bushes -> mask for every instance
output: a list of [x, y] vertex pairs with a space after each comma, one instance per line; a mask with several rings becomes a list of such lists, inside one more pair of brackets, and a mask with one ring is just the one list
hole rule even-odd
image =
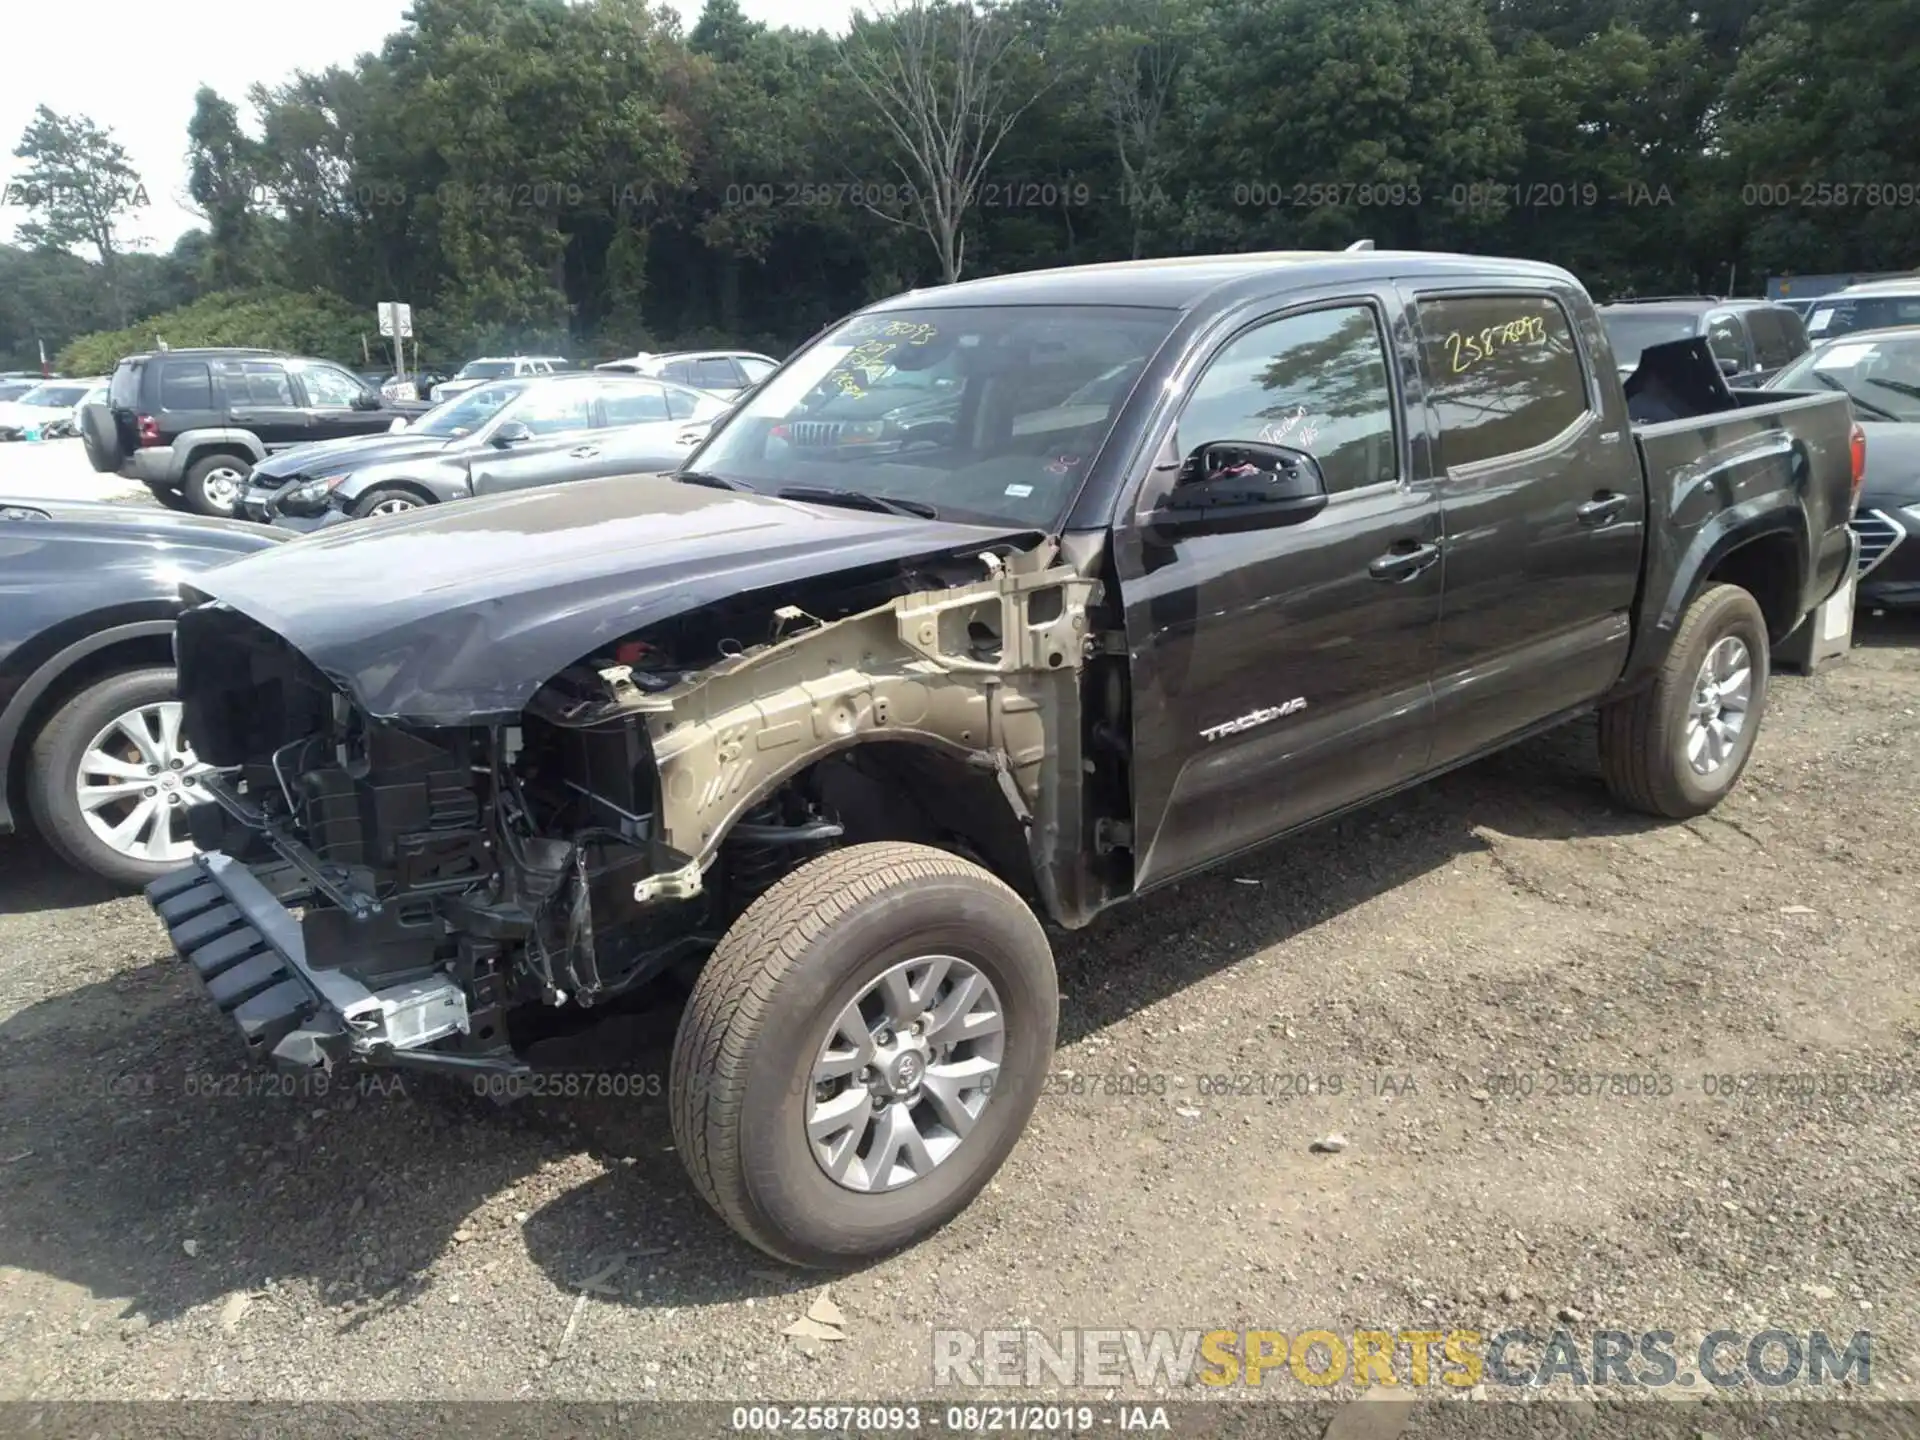
[[80, 336], [61, 351], [56, 364], [63, 374], [108, 374], [123, 355], [152, 350], [160, 340], [172, 349], [193, 346], [246, 346], [278, 349], [337, 360], [360, 367], [363, 333], [379, 355], [383, 350], [372, 307], [357, 307], [339, 296], [318, 290], [306, 292], [270, 289], [216, 291], [178, 309], [154, 315], [126, 329]]

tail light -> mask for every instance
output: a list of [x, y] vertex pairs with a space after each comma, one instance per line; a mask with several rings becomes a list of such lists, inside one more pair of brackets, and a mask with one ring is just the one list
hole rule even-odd
[[142, 415], [136, 417], [138, 444], [143, 447], [160, 445], [162, 440], [156, 420], [150, 416]]
[[1863, 428], [1857, 423], [1852, 426], [1850, 439], [1851, 485], [1853, 508], [1856, 512], [1866, 472], [1866, 437]]

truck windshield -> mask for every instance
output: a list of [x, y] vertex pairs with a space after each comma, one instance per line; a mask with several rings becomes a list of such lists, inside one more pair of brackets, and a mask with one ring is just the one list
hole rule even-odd
[[1172, 329], [1178, 312], [1151, 308], [1092, 306], [983, 306], [892, 310], [856, 317], [825, 335], [759, 388], [687, 464], [688, 469], [769, 493], [790, 487], [847, 489], [934, 508], [943, 518], [1050, 528], [1063, 512], [1151, 356]]
[[1920, 422], [1920, 332], [1897, 337], [1836, 341], [1818, 349], [1779, 374], [1769, 388], [1788, 390], [1837, 389], [1849, 394], [1864, 418], [1886, 421]]
[[1637, 367], [1642, 351], [1653, 346], [1691, 338], [1698, 332], [1695, 316], [1683, 314], [1652, 315], [1607, 313], [1602, 318], [1618, 365], [1625, 370]]

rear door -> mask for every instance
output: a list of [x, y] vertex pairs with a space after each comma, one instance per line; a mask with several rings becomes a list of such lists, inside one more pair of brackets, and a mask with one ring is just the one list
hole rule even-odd
[[1434, 676], [1435, 766], [1446, 765], [1597, 696], [1614, 683], [1625, 664], [1646, 519], [1644, 487], [1617, 384], [1602, 385], [1590, 361], [1603, 339], [1598, 320], [1577, 291], [1549, 283], [1416, 291], [1422, 362], [1446, 534], [1445, 587]]
[[600, 445], [600, 453], [590, 459], [593, 475], [662, 472], [676, 467], [690, 447], [677, 444], [677, 437], [688, 428], [684, 421], [673, 417], [666, 385], [649, 380], [608, 381], [594, 387], [599, 393], [604, 427], [589, 438]]
[[1414, 444], [1404, 417], [1411, 365], [1400, 363], [1391, 336], [1408, 334], [1406, 309], [1390, 284], [1366, 292], [1334, 292], [1246, 320], [1214, 345], [1190, 381], [1182, 407], [1148, 451], [1187, 457], [1202, 445], [1241, 441], [1306, 449], [1321, 462], [1330, 498], [1319, 514], [1282, 527], [1154, 540], [1144, 521], [1173, 478], [1146, 462], [1116, 523], [1115, 562], [1125, 603], [1133, 679], [1136, 884], [1155, 885], [1411, 779], [1425, 767], [1431, 742], [1430, 677], [1441, 590], [1440, 510], [1423, 443]]
[[471, 462], [471, 485], [476, 495], [547, 485], [591, 476], [603, 450], [603, 437], [591, 434], [599, 420], [592, 386], [575, 383], [539, 384], [533, 386], [501, 414], [492, 429], [516, 420], [532, 432], [530, 437], [503, 448], [488, 441]]
[[695, 362], [696, 387], [718, 394], [730, 394], [742, 388], [746, 382], [743, 374], [734, 360], [725, 356], [703, 357]]
[[253, 432], [269, 453], [311, 440], [309, 418], [296, 393], [286, 363], [278, 360], [231, 360], [213, 361], [212, 368], [216, 389], [224, 398], [227, 425]]

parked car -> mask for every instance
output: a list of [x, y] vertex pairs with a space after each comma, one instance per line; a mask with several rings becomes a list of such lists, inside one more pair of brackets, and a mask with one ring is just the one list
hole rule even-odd
[[455, 397], [395, 434], [309, 446], [270, 457], [256, 465], [243, 501], [243, 514], [290, 529], [311, 530], [352, 518], [396, 513], [442, 502], [591, 478], [672, 469], [684, 459], [727, 405], [716, 397], [643, 377], [579, 373], [493, 382]]
[[485, 357], [468, 362], [450, 379], [434, 385], [429, 393], [432, 402], [437, 403], [447, 400], [490, 380], [526, 377], [559, 373], [572, 369], [571, 362], [563, 357], [547, 356], [516, 356], [512, 357]]
[[4, 552], [7, 601], [0, 610], [0, 835], [27, 822], [65, 860], [117, 883], [140, 886], [175, 868], [193, 853], [184, 814], [207, 768], [181, 737], [171, 639], [182, 579], [287, 538], [264, 527], [186, 516], [145, 508], [62, 501], [0, 501], [0, 552]]
[[34, 434], [43, 439], [60, 438], [72, 432], [73, 410], [100, 381], [100, 377], [89, 379], [48, 381], [33, 387], [12, 400], [0, 403], [0, 441], [17, 441]]
[[11, 402], [46, 382], [38, 378], [8, 378], [0, 379], [0, 404]]
[[72, 409], [67, 422], [67, 433], [76, 437], [81, 434], [82, 413], [87, 404], [107, 404], [110, 392], [110, 387], [108, 381], [103, 380], [92, 385]]
[[257, 350], [229, 349], [180, 349], [127, 357], [116, 366], [106, 402], [83, 407], [81, 425], [88, 458], [96, 472], [120, 474], [143, 483], [164, 503], [212, 516], [232, 516], [252, 466], [271, 453], [319, 440], [387, 432], [395, 419], [419, 415], [427, 407], [390, 402], [335, 362]]
[[686, 386], [730, 398], [763, 380], [778, 368], [778, 362], [760, 353], [743, 351], [685, 351], [656, 354], [643, 354], [602, 364], [595, 368], [658, 377]]
[[1811, 348], [1806, 326], [1794, 309], [1779, 302], [1698, 297], [1653, 297], [1618, 301], [1599, 308], [1622, 378], [1632, 373], [1643, 349], [1695, 336], [1705, 337], [1723, 373], [1735, 385], [1758, 386]]
[[1816, 298], [1806, 317], [1807, 332], [1816, 340], [1831, 339], [1859, 331], [1895, 328], [1920, 324], [1920, 274], [1853, 285], [1835, 293]]
[[[1768, 696], [1769, 654], [1849, 573], [1857, 446], [1842, 395], [1734, 396], [1699, 338], [1663, 348], [1623, 387], [1590, 301], [1569, 273], [1534, 262], [1370, 252], [1191, 258], [999, 276], [893, 298], [837, 326], [754, 392], [675, 475], [614, 478], [489, 499], [308, 539], [199, 577], [177, 635], [187, 734], [218, 775], [189, 817], [205, 856], [147, 891], [176, 946], [257, 1055], [289, 1067], [382, 1063], [517, 1084], [530, 1020], [549, 1033], [664, 979], [690, 985], [667, 1089], [676, 1148], [704, 1197], [749, 1241], [793, 1264], [838, 1265], [907, 1245], [953, 1217], [990, 1180], [1018, 1139], [1050, 1070], [1059, 994], [1043, 917], [1073, 929], [1118, 903], [1595, 708], [1604, 775], [1621, 803], [1662, 817], [1698, 816], [1730, 792], [1753, 750]], [[859, 391], [877, 359], [906, 371], [948, 364], [962, 386], [955, 423], [913, 448], [795, 447], [791, 432], [817, 393]]]
[[1920, 606], [1920, 325], [1897, 329], [1855, 332], [1820, 344], [1812, 353], [1774, 379], [1772, 386], [1783, 390], [1806, 391], [1821, 387], [1845, 392], [1852, 402], [1865, 440], [1865, 475], [1853, 528], [1861, 539], [1857, 596], [1865, 604], [1890, 608]]
[[436, 387], [452, 377], [443, 372], [429, 369], [416, 371], [408, 375], [388, 374], [381, 377], [377, 385], [389, 401], [409, 401], [424, 400], [431, 395]]

